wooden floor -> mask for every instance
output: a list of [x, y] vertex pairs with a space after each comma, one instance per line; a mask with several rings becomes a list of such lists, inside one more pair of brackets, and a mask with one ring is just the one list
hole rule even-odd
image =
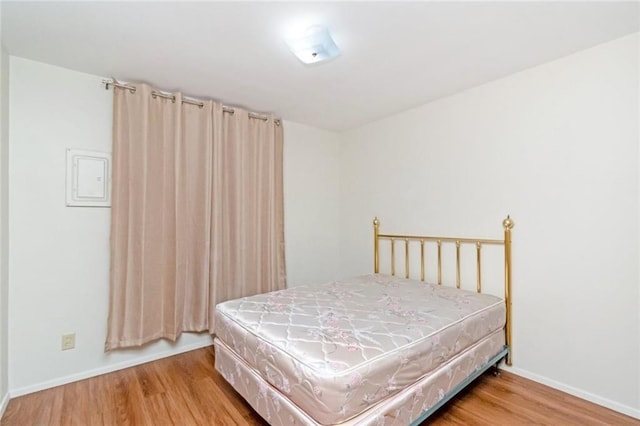
[[[267, 425], [224, 380], [214, 369], [214, 356], [212, 346], [124, 370], [12, 399], [1, 421], [0, 425], [152, 425]], [[487, 373], [422, 425], [519, 425], [523, 424], [560, 425], [640, 425], [640, 421], [622, 415], [503, 371], [499, 378]]]

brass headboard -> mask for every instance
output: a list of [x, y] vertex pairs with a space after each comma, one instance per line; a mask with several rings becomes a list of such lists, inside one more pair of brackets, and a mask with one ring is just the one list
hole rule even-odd
[[482, 245], [504, 245], [504, 294], [506, 309], [505, 337], [509, 352], [506, 358], [506, 365], [512, 365], [512, 340], [511, 317], [511, 233], [514, 223], [508, 215], [502, 222], [504, 230], [504, 239], [482, 239], [428, 236], [392, 234], [383, 234], [379, 232], [380, 223], [377, 217], [373, 220], [374, 230], [374, 272], [379, 274], [379, 243], [381, 239], [391, 240], [391, 275], [395, 275], [395, 244], [397, 240], [404, 241], [405, 255], [405, 277], [409, 279], [409, 241], [416, 241], [420, 242], [421, 275], [420, 280], [425, 281], [425, 242], [434, 242], [437, 246], [437, 283], [442, 285], [442, 243], [454, 243], [456, 248], [456, 287], [460, 288], [461, 275], [460, 270], [460, 246], [466, 244], [473, 244], [476, 248], [476, 269], [477, 279], [476, 290], [479, 294], [482, 289], [482, 283], [481, 270], [482, 266], [481, 253]]

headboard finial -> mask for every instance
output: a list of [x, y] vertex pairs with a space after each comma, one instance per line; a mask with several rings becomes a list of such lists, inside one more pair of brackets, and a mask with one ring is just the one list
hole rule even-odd
[[509, 215], [508, 215], [506, 219], [503, 220], [503, 223], [502, 223], [505, 230], [509, 230], [513, 228], [515, 224], [513, 220], [511, 219]]
[[379, 226], [379, 221], [377, 217], [378, 216], [376, 216], [373, 221], [373, 225], [376, 227]]

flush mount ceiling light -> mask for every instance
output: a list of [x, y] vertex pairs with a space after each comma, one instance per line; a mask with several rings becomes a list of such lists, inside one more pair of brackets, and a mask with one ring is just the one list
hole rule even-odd
[[341, 52], [326, 28], [319, 26], [311, 26], [299, 37], [286, 39], [286, 41], [291, 51], [305, 64], [313, 64], [333, 58]]

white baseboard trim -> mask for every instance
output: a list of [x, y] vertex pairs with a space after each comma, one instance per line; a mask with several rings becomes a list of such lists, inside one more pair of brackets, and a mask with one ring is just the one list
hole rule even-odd
[[174, 349], [164, 351], [150, 355], [144, 356], [94, 369], [66, 376], [24, 387], [10, 390], [8, 395], [12, 398], [51, 388], [69, 383], [78, 381], [127, 368], [153, 361], [204, 347], [213, 345], [213, 338], [210, 340], [200, 341]]
[[505, 366], [504, 369], [509, 372], [548, 386], [588, 401], [635, 418], [640, 420], [640, 410], [602, 397], [548, 378], [519, 368]]
[[0, 401], [0, 419], [1, 419], [5, 411], [7, 406], [10, 399], [10, 393], [8, 392], [4, 395], [3, 395], [1, 400]]

